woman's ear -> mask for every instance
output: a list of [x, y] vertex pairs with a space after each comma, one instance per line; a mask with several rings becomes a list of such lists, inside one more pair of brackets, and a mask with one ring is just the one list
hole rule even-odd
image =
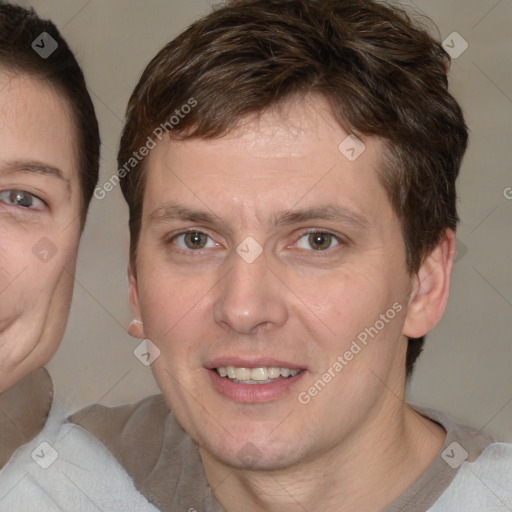
[[434, 249], [424, 260], [415, 278], [416, 280], [409, 302], [407, 314], [403, 330], [404, 335], [411, 338], [418, 338], [424, 336], [439, 322], [445, 310], [449, 294], [450, 277], [456, 248], [455, 235], [452, 229], [447, 229]]
[[130, 306], [134, 319], [128, 328], [128, 333], [133, 337], [141, 339], [145, 339], [144, 327], [141, 320], [139, 302], [139, 295], [137, 278], [131, 264], [129, 264], [128, 268], [129, 296]]

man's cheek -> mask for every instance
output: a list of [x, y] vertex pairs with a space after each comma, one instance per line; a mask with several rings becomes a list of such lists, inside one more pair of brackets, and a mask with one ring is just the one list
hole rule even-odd
[[154, 336], [156, 340], [164, 338], [170, 333], [174, 333], [176, 329], [181, 329], [184, 323], [190, 322], [191, 318], [198, 315], [203, 302], [207, 300], [202, 291], [191, 286], [181, 286], [174, 283], [158, 282], [148, 283], [144, 288], [144, 293], [139, 296], [140, 304], [141, 314], [145, 327], [146, 334]]
[[153, 374], [168, 403], [173, 407], [183, 402], [187, 402], [195, 393], [195, 384], [189, 372], [185, 369], [184, 364], [179, 358], [179, 355], [175, 354], [168, 350], [164, 350], [151, 366]]

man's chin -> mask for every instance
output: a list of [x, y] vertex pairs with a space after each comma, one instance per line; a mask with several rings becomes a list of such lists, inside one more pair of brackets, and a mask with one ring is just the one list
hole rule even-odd
[[230, 446], [224, 450], [212, 447], [204, 447], [200, 448], [204, 463], [205, 456], [216, 461], [229, 468], [237, 470], [265, 472], [285, 470], [298, 463], [297, 454], [291, 451], [289, 447], [283, 447], [264, 445], [257, 446], [253, 443], [248, 441], [240, 447], [236, 446]]
[[260, 429], [256, 423], [252, 429], [245, 425], [245, 434], [234, 431], [234, 436], [229, 435], [225, 432], [213, 438], [211, 430], [202, 432], [195, 440], [200, 448], [200, 452], [204, 462], [205, 458], [233, 469], [242, 470], [267, 471], [276, 471], [289, 468], [300, 463], [305, 456], [304, 436], [297, 432], [295, 434], [289, 431], [277, 434], [269, 429]]

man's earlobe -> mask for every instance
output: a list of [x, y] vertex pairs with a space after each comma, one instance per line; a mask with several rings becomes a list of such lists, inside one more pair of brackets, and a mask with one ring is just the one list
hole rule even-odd
[[138, 282], [132, 267], [130, 263], [128, 267], [129, 295], [130, 306], [134, 319], [130, 324], [127, 332], [133, 337], [141, 339], [147, 338], [145, 337], [143, 322], [141, 320], [139, 303]]
[[143, 324], [140, 320], [136, 319], [133, 319], [130, 324], [127, 330], [128, 334], [134, 338], [145, 339]]
[[455, 234], [451, 229], [447, 229], [434, 249], [424, 260], [416, 276], [416, 281], [409, 301], [407, 314], [403, 331], [404, 335], [411, 338], [418, 338], [425, 335], [434, 328], [441, 318], [445, 310], [448, 299], [451, 270], [455, 254]]

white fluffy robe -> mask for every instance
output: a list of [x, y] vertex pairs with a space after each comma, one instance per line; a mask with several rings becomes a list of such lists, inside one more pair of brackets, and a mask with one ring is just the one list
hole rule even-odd
[[[80, 427], [65, 422], [65, 416], [54, 404], [44, 429], [36, 438], [16, 451], [6, 466], [0, 470], [0, 512], [75, 512], [158, 511], [135, 488], [131, 479], [109, 451], [95, 438]], [[51, 448], [47, 445], [40, 445], [44, 442], [49, 443]], [[51, 463], [46, 469], [42, 467]]]
[[512, 511], [512, 444], [500, 443], [494, 443], [487, 447], [479, 457], [473, 463], [463, 462], [454, 480], [435, 504], [427, 512], [507, 512]]

